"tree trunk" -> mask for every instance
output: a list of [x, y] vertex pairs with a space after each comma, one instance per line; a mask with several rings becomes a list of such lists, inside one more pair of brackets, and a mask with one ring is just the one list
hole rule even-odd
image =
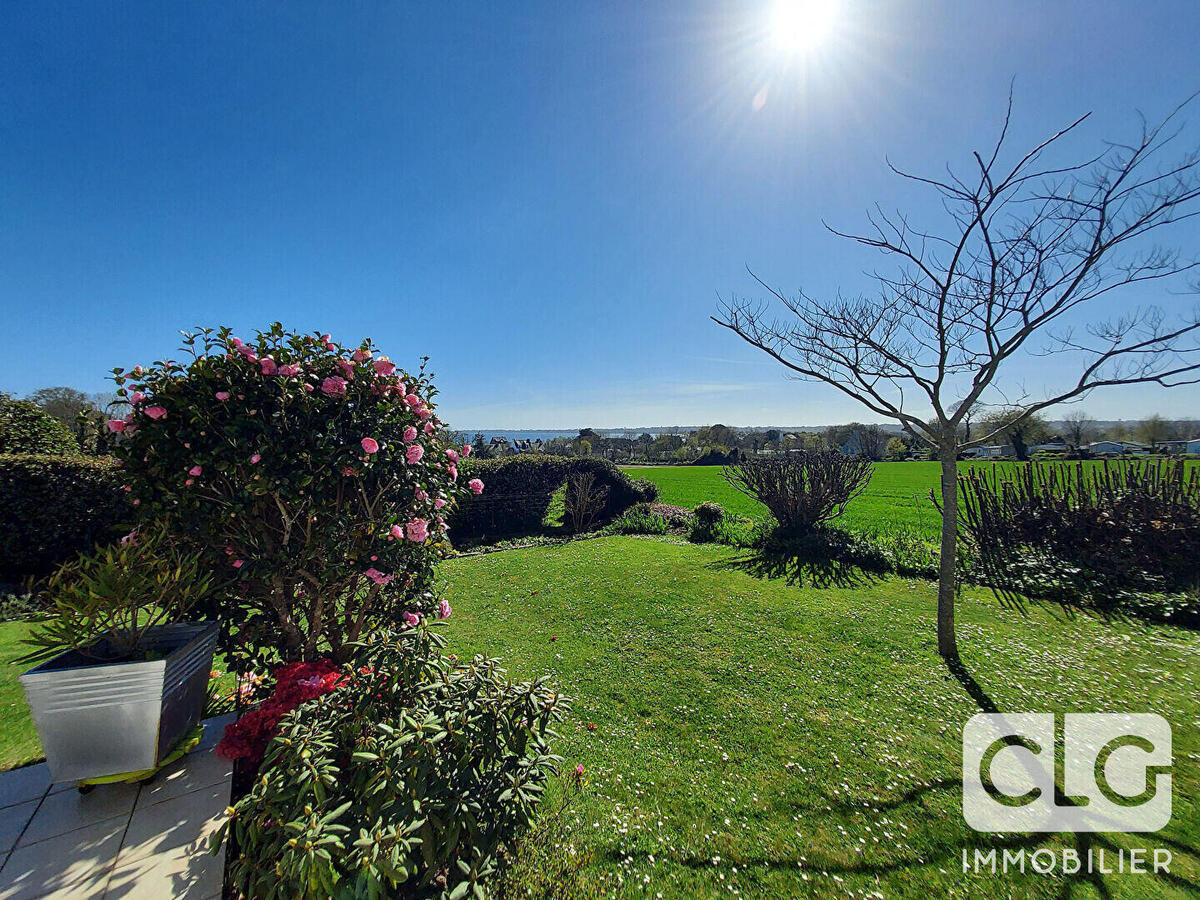
[[954, 606], [956, 590], [956, 543], [958, 508], [957, 475], [957, 448], [953, 445], [940, 448], [942, 520], [938, 589], [937, 622], [938, 653], [946, 659], [954, 659], [958, 657], [954, 620]]

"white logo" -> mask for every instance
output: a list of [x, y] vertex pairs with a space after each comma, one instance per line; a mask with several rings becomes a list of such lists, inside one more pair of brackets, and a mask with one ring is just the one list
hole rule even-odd
[[[990, 832], [1152, 832], [1165, 827], [1171, 818], [1172, 738], [1170, 724], [1156, 714], [1088, 714], [1016, 713], [975, 715], [965, 725], [963, 737], [963, 816], [974, 830]], [[1056, 798], [1056, 776], [1062, 792]]]

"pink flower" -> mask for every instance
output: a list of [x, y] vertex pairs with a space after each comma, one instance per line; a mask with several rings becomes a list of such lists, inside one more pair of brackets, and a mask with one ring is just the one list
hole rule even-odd
[[260, 359], [259, 362], [261, 369], [262, 375], [271, 375], [275, 374], [277, 370], [277, 366], [274, 360], [269, 356], [265, 356]]
[[106, 423], [109, 430], [114, 433], [122, 433], [125, 431], [127, 423], [122, 420], [116, 419], [112, 419]]
[[484, 488], [484, 484], [480, 478], [472, 478], [468, 483], [470, 490], [476, 495], [482, 494]]
[[132, 546], [136, 545], [138, 532], [134, 529], [120, 539], [120, 545]]
[[368, 454], [374, 454], [378, 451], [379, 446], [376, 440], [370, 437], [364, 437], [361, 442], [362, 449]]
[[145, 414], [153, 420], [157, 420], [165, 416], [167, 412], [166, 409], [160, 406], [153, 406], [144, 410]]
[[141, 501], [140, 499], [136, 498], [132, 500], [132, 505], [136, 506], [140, 505]]
[[394, 374], [396, 367], [387, 357], [382, 357], [374, 361], [373, 365], [377, 376], [385, 377]]
[[424, 450], [422, 446], [418, 444], [412, 444], [407, 449], [405, 455], [406, 459], [409, 464], [415, 464], [420, 462], [424, 454]]
[[227, 391], [218, 391], [215, 395], [216, 399], [222, 402], [229, 400], [230, 395]]
[[302, 368], [296, 364], [289, 364], [278, 367], [278, 374], [286, 377], [290, 377], [298, 375]]
[[395, 576], [385, 575], [372, 567], [365, 571], [365, 576], [377, 585], [382, 586], [387, 585]]
[[202, 467], [199, 465], [195, 465], [188, 470], [188, 474], [194, 477], [199, 477], [202, 473]]
[[131, 492], [132, 491], [132, 487], [127, 485], [122, 487], [122, 490], [127, 493]]
[[371, 359], [371, 353], [364, 348], [361, 347], [356, 349], [352, 355], [352, 359], [357, 363], [361, 363]]
[[230, 342], [237, 350], [244, 346], [244, 342], [240, 338], [236, 337], [231, 337]]
[[452, 448], [448, 448], [445, 452], [446, 457], [452, 461], [456, 463], [459, 459], [459, 455], [457, 451]]
[[441, 497], [435, 499], [434, 504], [436, 509], [442, 509], [447, 505], [447, 501]]
[[250, 457], [249, 462], [252, 464], [258, 464], [261, 460], [261, 454], [255, 453]]
[[465, 444], [462, 449], [462, 457], [470, 457], [472, 450], [472, 446], [469, 444]]
[[434, 425], [430, 422], [426, 422], [423, 429], [426, 434], [431, 434], [434, 430]]
[[406, 523], [405, 527], [407, 540], [418, 543], [423, 542], [428, 538], [428, 521], [421, 519], [415, 518]]
[[404, 532], [400, 525], [397, 524], [390, 527], [390, 531], [391, 537], [401, 541], [404, 537]]
[[416, 440], [417, 434], [416, 428], [412, 426], [407, 426], [403, 431], [402, 436], [405, 443], [411, 443]]
[[341, 473], [345, 477], [351, 477], [356, 476], [357, 472], [354, 468], [349, 466], [344, 466]]
[[184, 481], [185, 486], [190, 486], [194, 483], [194, 479], [192, 478], [188, 478]]
[[438, 605], [438, 614], [439, 618], [444, 619], [449, 618], [452, 613], [452, 609], [448, 599], [442, 598]]
[[458, 476], [458, 471], [455, 465], [450, 465], [446, 467], [451, 479], [456, 481]]
[[344, 359], [339, 359], [335, 362], [345, 379], [349, 380], [353, 378], [354, 370], [354, 366], [352, 362]]
[[130, 405], [140, 405], [145, 399], [146, 395], [141, 391], [134, 391], [129, 398]]
[[331, 376], [324, 379], [321, 384], [321, 389], [324, 394], [331, 396], [336, 396], [345, 395], [347, 388], [347, 383], [345, 379], [337, 376]]
[[415, 394], [410, 393], [405, 398], [405, 403], [411, 407], [415, 407], [421, 404], [421, 399]]
[[309, 393], [314, 391], [313, 385], [305, 383], [304, 386], [304, 390]]
[[578, 764], [575, 769], [575, 773], [577, 777], [582, 777], [585, 771], [583, 764]]
[[[426, 407], [421, 407], [414, 410], [419, 419], [426, 420], [432, 415], [431, 411]], [[427, 423], [426, 433], [429, 433], [433, 430], [432, 423]]]
[[402, 620], [405, 626], [410, 628], [415, 627], [420, 623], [420, 616], [415, 613], [410, 611], [405, 611], [402, 616]]
[[243, 566], [244, 562], [242, 559], [234, 559], [231, 564], [235, 569], [239, 569]]
[[322, 335], [320, 340], [324, 343], [325, 349], [329, 352], [336, 352], [336, 345], [332, 342], [330, 333]]

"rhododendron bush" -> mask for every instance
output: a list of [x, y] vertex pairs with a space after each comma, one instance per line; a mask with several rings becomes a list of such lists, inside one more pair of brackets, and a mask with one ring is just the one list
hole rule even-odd
[[278, 323], [245, 342], [224, 329], [203, 329], [184, 336], [185, 359], [114, 372], [118, 396], [129, 402], [129, 415], [109, 422], [128, 475], [127, 492], [140, 513], [156, 518], [169, 516], [229, 585], [212, 603], [223, 628], [224, 649], [263, 659], [342, 661], [350, 656], [348, 645], [380, 625], [410, 627], [426, 615], [449, 615], [449, 606], [434, 593], [433, 565], [449, 549], [445, 519], [460, 497], [484, 488], [458, 476], [459, 461], [471, 448], [453, 446], [434, 406], [436, 391], [423, 365], [415, 375], [401, 370], [368, 341], [345, 348], [326, 335], [289, 333]]

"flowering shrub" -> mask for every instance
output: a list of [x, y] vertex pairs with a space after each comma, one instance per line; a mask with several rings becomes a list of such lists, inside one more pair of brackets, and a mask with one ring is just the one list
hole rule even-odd
[[186, 362], [166, 361], [114, 373], [118, 396], [129, 404], [129, 415], [107, 423], [128, 473], [127, 492], [142, 514], [171, 518], [228, 582], [228, 590], [217, 593], [212, 611], [222, 623], [224, 649], [263, 659], [279, 656], [286, 660], [346, 659], [347, 646], [375, 627], [404, 622], [438, 610], [432, 566], [449, 549], [445, 519], [460, 497], [483, 490], [459, 480], [458, 465], [471, 449], [452, 445], [432, 403], [436, 392], [424, 369], [413, 375], [400, 370], [368, 341], [346, 349], [326, 335], [288, 333], [277, 323], [247, 344], [225, 329], [204, 329], [185, 336]]
[[305, 897], [484, 897], [501, 855], [529, 822], [560, 759], [550, 752], [551, 727], [565, 715], [569, 704], [542, 680], [513, 684], [495, 661], [478, 656], [468, 665], [454, 666], [439, 653], [439, 639], [425, 627], [371, 635], [354, 664], [342, 670], [340, 686], [284, 715], [251, 791], [236, 803], [215, 841], [231, 835], [239, 852], [229, 865], [233, 891], [253, 900]]
[[[278, 731], [280, 720], [300, 704], [330, 692], [343, 685], [347, 681], [338, 666], [329, 660], [319, 660], [312, 662], [295, 662], [278, 668], [274, 673], [275, 687], [273, 694], [255, 709], [242, 716], [238, 721], [226, 727], [223, 737], [215, 749], [218, 754], [230, 760], [247, 760], [251, 767], [257, 770], [268, 744]], [[239, 689], [249, 686], [250, 682], [240, 682]]]

